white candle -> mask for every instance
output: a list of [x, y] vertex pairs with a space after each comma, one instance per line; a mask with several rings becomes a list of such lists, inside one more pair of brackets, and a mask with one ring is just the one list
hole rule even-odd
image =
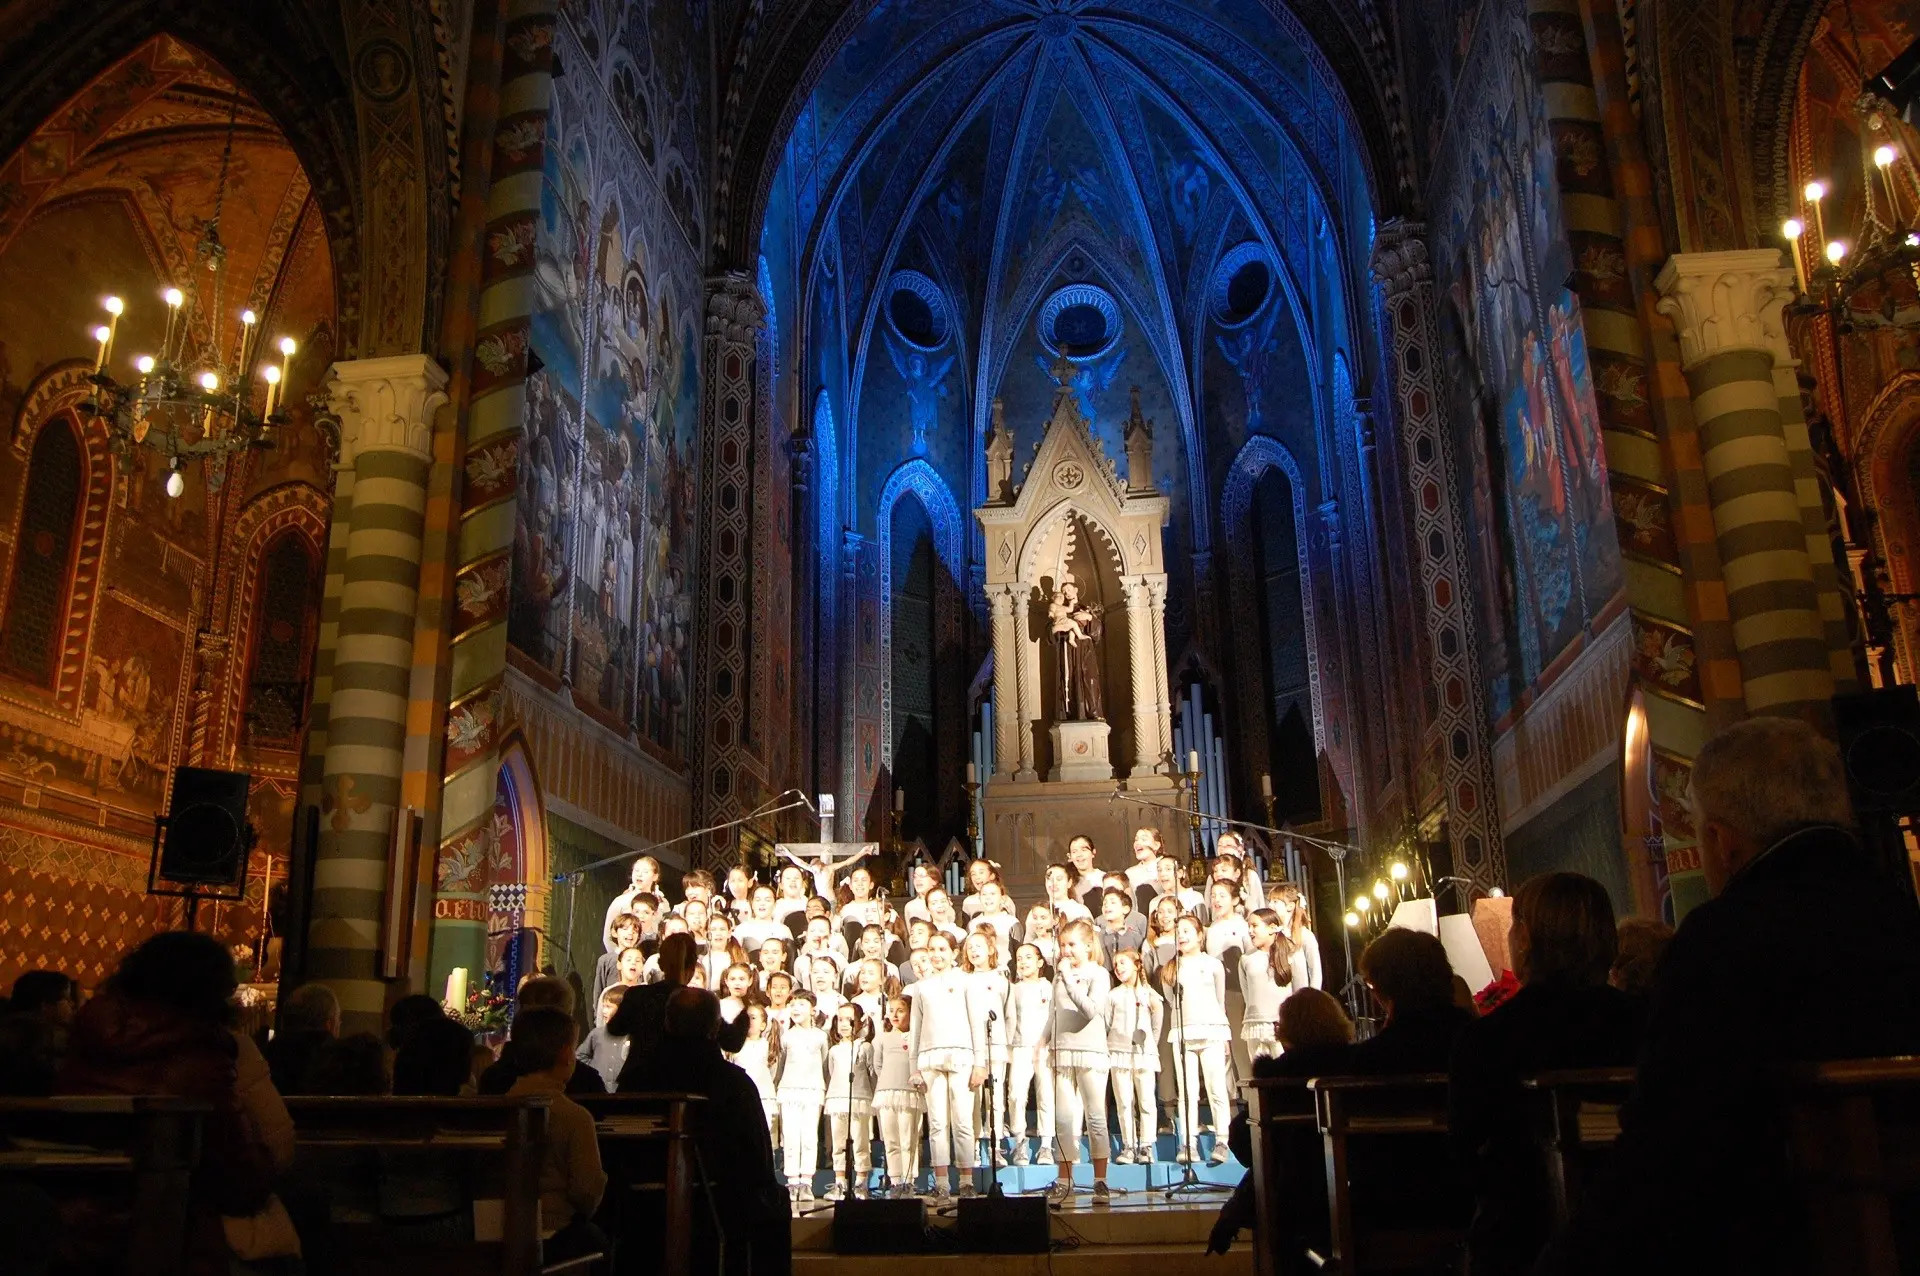
[[1199, 757], [1197, 750], [1189, 750], [1188, 759], [1188, 769], [1189, 773], [1196, 773], [1200, 770]]
[[445, 997], [445, 1002], [457, 1012], [465, 1011], [468, 993], [468, 969], [464, 967], [456, 967], [451, 970], [447, 979]]
[[977, 783], [977, 768], [975, 762], [969, 761], [966, 765], [966, 782], [970, 785]]
[[1263, 799], [1270, 799], [1273, 795], [1271, 780], [1270, 774], [1263, 773], [1261, 777], [1261, 792]]
[[896, 813], [900, 813], [904, 811], [905, 799], [905, 793], [903, 788], [895, 788], [893, 795], [893, 808]]

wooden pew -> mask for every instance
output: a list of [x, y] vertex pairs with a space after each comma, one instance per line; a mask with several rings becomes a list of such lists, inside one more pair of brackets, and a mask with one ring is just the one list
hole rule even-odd
[[1243, 1084], [1248, 1092], [1256, 1218], [1254, 1238], [1255, 1271], [1263, 1276], [1277, 1276], [1298, 1270], [1305, 1255], [1294, 1242], [1306, 1227], [1317, 1231], [1318, 1218], [1324, 1218], [1324, 1181], [1319, 1171], [1320, 1142], [1315, 1095], [1305, 1078], [1255, 1078]]
[[[0, 1188], [18, 1205], [35, 1189], [79, 1230], [125, 1219], [124, 1238], [110, 1225], [112, 1256], [99, 1255], [115, 1269], [136, 1276], [169, 1276], [184, 1269], [190, 1181], [200, 1155], [203, 1119], [210, 1104], [171, 1097], [66, 1096], [35, 1099], [0, 1099]], [[56, 1236], [56, 1254], [70, 1252], [74, 1243], [102, 1238], [75, 1235]], [[15, 1251], [19, 1237], [0, 1238], [0, 1252]]]
[[1920, 1057], [1826, 1063], [1786, 1070], [1779, 1076], [1785, 1108], [1785, 1126], [1793, 1186], [1804, 1211], [1809, 1249], [1802, 1269], [1817, 1276], [1894, 1276], [1920, 1269], [1920, 1159]]
[[596, 1219], [612, 1239], [615, 1271], [652, 1270], [667, 1276], [686, 1276], [693, 1269], [696, 1209], [710, 1222], [720, 1252], [715, 1267], [723, 1263], [726, 1238], [719, 1225], [694, 1141], [703, 1096], [666, 1093], [627, 1093], [575, 1097], [595, 1118], [603, 1163], [609, 1177], [609, 1191]]
[[[1462, 1178], [1448, 1170], [1447, 1078], [1443, 1073], [1391, 1078], [1318, 1078], [1311, 1081], [1324, 1148], [1332, 1252], [1324, 1259], [1310, 1253], [1325, 1269], [1351, 1276], [1357, 1273], [1433, 1270], [1453, 1266], [1471, 1216], [1472, 1198]], [[1394, 1175], [1413, 1168], [1428, 1159], [1438, 1172], [1417, 1173], [1402, 1183]], [[1414, 1187], [1395, 1201], [1391, 1188]]]
[[[539, 1223], [539, 1181], [550, 1101], [546, 1096], [459, 1098], [395, 1097], [299, 1097], [286, 1100], [296, 1126], [297, 1153], [292, 1180], [302, 1188], [328, 1190], [332, 1206], [332, 1240], [340, 1249], [343, 1266], [361, 1276], [431, 1276], [493, 1272], [508, 1276], [584, 1270], [592, 1260], [581, 1260], [542, 1269]], [[402, 1174], [433, 1181], [435, 1187], [451, 1189], [457, 1209], [431, 1231], [381, 1211], [377, 1185], [398, 1165]]]
[[1607, 1068], [1549, 1072], [1522, 1082], [1531, 1107], [1530, 1118], [1536, 1144], [1541, 1150], [1552, 1196], [1554, 1227], [1564, 1224], [1590, 1183], [1611, 1163], [1613, 1147], [1619, 1136], [1619, 1110], [1632, 1089], [1634, 1070]]

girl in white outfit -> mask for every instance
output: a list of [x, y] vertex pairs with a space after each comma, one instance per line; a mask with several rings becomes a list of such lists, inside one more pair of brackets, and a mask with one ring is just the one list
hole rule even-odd
[[1252, 947], [1239, 960], [1239, 979], [1245, 1001], [1245, 1012], [1239, 1036], [1251, 1059], [1277, 1056], [1281, 1051], [1274, 1032], [1280, 1004], [1292, 991], [1291, 946], [1282, 930], [1277, 913], [1271, 909], [1257, 909], [1248, 919]]
[[1015, 980], [1008, 995], [1007, 1016], [1011, 1055], [1006, 1096], [1007, 1126], [1011, 1132], [1012, 1146], [1008, 1161], [1015, 1167], [1029, 1164], [1028, 1127], [1030, 1088], [1037, 1093], [1037, 1113], [1041, 1138], [1036, 1164], [1053, 1164], [1049, 1134], [1055, 1125], [1054, 1078], [1051, 1057], [1052, 980], [1046, 978], [1041, 952], [1032, 943], [1021, 944], [1014, 955]]
[[977, 1153], [973, 1123], [974, 1096], [987, 1077], [984, 1012], [976, 1015], [966, 975], [954, 967], [954, 945], [948, 934], [936, 930], [926, 948], [928, 975], [910, 986], [913, 1001], [910, 1028], [915, 1082], [925, 1093], [935, 1200], [948, 1198], [948, 1167], [956, 1165], [963, 1195], [974, 1195], [972, 1172]]
[[1294, 977], [1291, 990], [1323, 987], [1319, 947], [1299, 887], [1289, 883], [1275, 892], [1274, 907], [1292, 949], [1290, 964]]
[[781, 1034], [776, 1086], [783, 1132], [784, 1172], [791, 1196], [801, 1203], [812, 1199], [811, 1181], [817, 1164], [819, 1124], [826, 1091], [827, 1036], [816, 1024], [811, 998], [804, 992], [796, 992], [790, 1004], [790, 1024]]
[[1139, 952], [1124, 949], [1112, 956], [1114, 985], [1108, 998], [1107, 1024], [1110, 1076], [1121, 1135], [1121, 1145], [1113, 1159], [1119, 1163], [1152, 1164], [1157, 1123], [1156, 1082], [1166, 1003], [1148, 982]]
[[826, 1110], [836, 1175], [831, 1199], [845, 1199], [848, 1188], [847, 1144], [851, 1125], [855, 1177], [852, 1190], [855, 1197], [865, 1198], [872, 1169], [873, 1103], [875, 1079], [875, 1060], [864, 1013], [852, 1003], [842, 1006], [833, 1017], [832, 1042], [828, 1051]]
[[925, 1103], [920, 1090], [913, 1084], [914, 1070], [910, 1026], [912, 1010], [909, 997], [897, 994], [886, 1002], [886, 1027], [879, 1035], [877, 1045], [878, 1072], [873, 1105], [877, 1117], [886, 1161], [886, 1172], [892, 1195], [900, 1199], [912, 1196], [919, 1169], [920, 1125]]
[[[1199, 1087], [1203, 1081], [1209, 1109], [1215, 1129], [1224, 1132], [1231, 1118], [1227, 1080], [1227, 1048], [1231, 1033], [1226, 1012], [1226, 980], [1223, 965], [1204, 951], [1201, 925], [1192, 915], [1183, 915], [1175, 926], [1176, 954], [1162, 971], [1161, 983], [1171, 1001], [1169, 1043], [1172, 1047], [1183, 1127], [1177, 1161], [1184, 1164], [1198, 1161]], [[1223, 1137], [1216, 1142], [1211, 1164], [1224, 1164], [1229, 1153]]]
[[778, 1049], [778, 1029], [771, 1025], [764, 1005], [748, 1003], [744, 1011], [749, 1017], [748, 1036], [733, 1060], [753, 1081], [760, 1098], [773, 1146], [779, 1146], [776, 1093], [772, 1064]]
[[[1004, 1145], [1006, 1134], [1005, 1106], [1011, 1053], [1007, 1006], [1009, 983], [1000, 966], [998, 942], [993, 932], [983, 928], [970, 934], [962, 946], [960, 965], [966, 975], [975, 1012], [985, 1018], [982, 1033], [986, 1046], [987, 1082], [976, 1091], [973, 1128], [984, 1138], [993, 1141], [990, 1146]], [[997, 890], [997, 882], [988, 882], [988, 890]]]
[[1058, 1205], [1071, 1197], [1073, 1168], [1078, 1152], [1080, 1125], [1085, 1122], [1094, 1177], [1093, 1200], [1097, 1206], [1110, 1200], [1106, 1177], [1110, 1151], [1106, 1115], [1109, 1064], [1105, 1015], [1111, 979], [1097, 958], [1101, 946], [1090, 922], [1079, 918], [1061, 930], [1061, 960], [1053, 991], [1053, 1059], [1056, 1083], [1056, 1131], [1060, 1174], [1047, 1196]]

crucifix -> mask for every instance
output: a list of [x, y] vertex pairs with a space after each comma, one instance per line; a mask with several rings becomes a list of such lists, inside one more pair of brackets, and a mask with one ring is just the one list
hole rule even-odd
[[836, 875], [878, 852], [877, 842], [846, 842], [834, 840], [835, 805], [832, 795], [822, 794], [819, 799], [821, 841], [811, 843], [775, 843], [775, 854], [812, 876], [816, 894], [832, 899]]

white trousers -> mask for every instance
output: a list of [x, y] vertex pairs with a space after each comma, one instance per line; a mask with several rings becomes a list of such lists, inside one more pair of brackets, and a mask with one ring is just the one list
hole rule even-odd
[[988, 1080], [974, 1093], [973, 1126], [980, 1136], [1004, 1143], [1008, 1128], [1006, 1117], [1008, 1096], [1009, 1065], [1004, 1062], [987, 1066]]
[[785, 1179], [789, 1185], [810, 1185], [818, 1160], [819, 1123], [823, 1104], [818, 1101], [783, 1101], [780, 1105]]
[[[1006, 1126], [1016, 1143], [1024, 1143], [1029, 1129], [1028, 1118], [1030, 1109], [1037, 1109], [1038, 1129], [1043, 1140], [1055, 1126], [1055, 1080], [1049, 1051], [1018, 1051], [1011, 1062], [1006, 1093]], [[1030, 1102], [1030, 1088], [1035, 1094]]]
[[923, 1069], [921, 1074], [926, 1086], [926, 1111], [930, 1149], [930, 1163], [936, 1172], [955, 1164], [970, 1170], [974, 1167], [977, 1153], [973, 1120], [975, 1096], [969, 1085], [971, 1067], [955, 1070]]
[[1217, 1042], [1184, 1044], [1176, 1053], [1177, 1078], [1182, 1124], [1179, 1136], [1188, 1149], [1197, 1148], [1200, 1089], [1203, 1084], [1213, 1125], [1223, 1139], [1231, 1121], [1230, 1096], [1227, 1080], [1227, 1042]]
[[1110, 1075], [1123, 1147], [1131, 1148], [1155, 1143], [1157, 1108], [1156, 1079], [1152, 1069], [1137, 1070], [1123, 1068], [1111, 1070]]
[[1091, 1160], [1106, 1161], [1110, 1155], [1106, 1099], [1109, 1069], [1103, 1067], [1064, 1067], [1056, 1070], [1056, 1136], [1060, 1163], [1069, 1165], [1077, 1161], [1081, 1126], [1084, 1120], [1089, 1142]]
[[888, 1180], [896, 1186], [917, 1180], [919, 1167], [921, 1111], [882, 1109], [876, 1112], [885, 1153]]
[[831, 1153], [837, 1181], [849, 1178], [846, 1162], [846, 1149], [849, 1121], [852, 1123], [853, 1156], [860, 1183], [864, 1183], [872, 1169], [872, 1155], [873, 1119], [870, 1112], [865, 1111], [850, 1115], [846, 1113], [830, 1113], [828, 1118], [830, 1127]]

